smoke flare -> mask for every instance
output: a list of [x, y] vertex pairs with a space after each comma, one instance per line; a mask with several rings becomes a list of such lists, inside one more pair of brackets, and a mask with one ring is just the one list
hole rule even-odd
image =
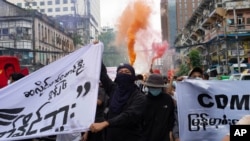
[[128, 5], [120, 18], [118, 28], [118, 42], [125, 34], [126, 36], [126, 43], [128, 48], [128, 52], [130, 63], [132, 66], [134, 63], [136, 58], [136, 54], [134, 48], [134, 46], [136, 42], [136, 35], [140, 30], [145, 29], [146, 29], [149, 23], [149, 19], [151, 12], [152, 11], [150, 6], [145, 3], [141, 0], [139, 0], [129, 5]]
[[155, 41], [152, 45], [152, 48], [155, 53], [155, 55], [152, 59], [152, 65], [154, 63], [155, 59], [160, 58], [164, 55], [165, 51], [168, 49], [169, 45], [167, 41], [162, 42], [164, 43], [155, 43]]

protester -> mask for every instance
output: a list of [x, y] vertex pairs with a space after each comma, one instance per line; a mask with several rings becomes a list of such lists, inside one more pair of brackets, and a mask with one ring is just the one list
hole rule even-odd
[[145, 109], [146, 101], [145, 95], [140, 92], [134, 82], [136, 80], [135, 71], [131, 65], [127, 64], [121, 64], [117, 69], [117, 74], [114, 82], [108, 77], [106, 68], [104, 64], [102, 64], [101, 76], [100, 78], [106, 93], [110, 96], [110, 100], [108, 116], [106, 121], [99, 123], [94, 123], [90, 126], [90, 130], [95, 133], [107, 128], [107, 141], [140, 141], [142, 134], [142, 119], [143, 113]]
[[142, 141], [170, 141], [170, 130], [171, 132], [173, 127], [174, 121], [174, 113], [175, 105], [173, 100], [170, 95], [169, 95], [165, 93], [163, 88], [167, 87], [166, 86], [164, 82], [163, 76], [159, 74], [150, 74], [144, 86], [148, 87], [148, 93], [147, 98], [146, 109], [147, 109], [144, 114], [143, 131], [143, 137]]
[[203, 80], [209, 80], [209, 76], [208, 73], [204, 73], [203, 76]]
[[[237, 125], [250, 125], [250, 115], [246, 115], [242, 117], [236, 124]], [[230, 141], [230, 134], [228, 134], [225, 136], [224, 137], [222, 140], [223, 141]]]
[[[203, 76], [203, 71], [200, 67], [196, 67], [192, 69], [189, 73], [187, 79], [191, 79], [202, 80]], [[175, 119], [173, 131], [173, 134], [175, 141], [180, 141], [179, 136], [179, 128], [178, 115], [177, 108], [176, 106], [175, 113]], [[183, 78], [178, 80], [185, 80], [185, 77], [181, 77]], [[177, 105], [178, 107], [178, 102]]]
[[9, 78], [9, 82], [10, 84], [24, 77], [25, 76], [21, 73], [17, 73], [15, 72], [11, 74]]
[[[95, 122], [101, 122], [105, 121], [104, 111], [105, 107], [106, 100], [107, 98], [104, 90], [101, 86], [101, 83], [98, 91], [97, 110], [96, 108]], [[82, 141], [104, 141], [104, 133], [105, 132], [101, 131], [97, 133], [87, 132], [86, 132], [83, 134]]]
[[143, 87], [144, 78], [142, 74], [138, 74], [136, 75], [136, 79], [135, 83], [139, 89], [140, 91], [144, 93], [143, 90], [144, 85]]
[[200, 67], [196, 67], [194, 68], [189, 72], [188, 79], [196, 79], [201, 80], [203, 76], [203, 71]]

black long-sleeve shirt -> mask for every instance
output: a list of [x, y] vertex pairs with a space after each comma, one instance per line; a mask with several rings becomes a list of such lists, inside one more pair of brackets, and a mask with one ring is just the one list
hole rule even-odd
[[[125, 105], [123, 106], [122, 111], [120, 114], [112, 113], [112, 111], [109, 111], [108, 116], [109, 128], [108, 126], [107, 133], [107, 141], [138, 141], [141, 139], [142, 135], [142, 121], [143, 113], [145, 110], [145, 105], [146, 99], [145, 95], [141, 93], [138, 89], [135, 89], [135, 90], [131, 95]], [[111, 100], [114, 93], [114, 91], [117, 86], [112, 80], [108, 77], [106, 67], [102, 64], [101, 76], [100, 78], [104, 89], [109, 96]]]
[[144, 116], [144, 123], [143, 130], [144, 132], [142, 141], [168, 141], [170, 140], [169, 136], [169, 132], [172, 131], [174, 123], [174, 110], [175, 106], [173, 100], [170, 95], [165, 93], [162, 93], [158, 96], [153, 96], [149, 94], [147, 96], [147, 105], [146, 109], [147, 109]]

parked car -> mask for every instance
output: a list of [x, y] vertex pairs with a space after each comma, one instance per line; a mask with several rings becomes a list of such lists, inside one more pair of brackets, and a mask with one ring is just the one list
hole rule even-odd
[[229, 79], [230, 80], [250, 80], [250, 73], [244, 73], [246, 74], [241, 73], [243, 74], [232, 74]]
[[241, 80], [250, 80], [250, 73], [246, 73], [248, 74], [241, 74], [240, 79]]

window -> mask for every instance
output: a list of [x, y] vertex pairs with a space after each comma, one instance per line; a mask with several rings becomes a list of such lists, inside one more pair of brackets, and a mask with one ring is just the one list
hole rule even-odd
[[41, 6], [45, 5], [45, 2], [41, 1], [40, 4]]
[[250, 18], [247, 18], [247, 24], [250, 24]]
[[50, 8], [49, 7], [48, 12], [53, 12], [53, 10], [54, 9]]
[[22, 7], [22, 3], [17, 3], [17, 6]]
[[37, 6], [37, 2], [32, 2], [33, 7], [34, 6]]
[[56, 4], [60, 4], [60, 0], [56, 0], [55, 2]]
[[52, 5], [52, 1], [48, 1], [47, 3], [48, 5]]
[[75, 0], [71, 0], [71, 3], [75, 3]]
[[46, 11], [44, 9], [40, 9], [40, 12], [44, 13]]
[[67, 4], [68, 2], [68, 0], [63, 0], [63, 4]]
[[60, 12], [60, 8], [55, 8], [55, 12]]
[[27, 7], [30, 5], [29, 2], [26, 2], [25, 5]]
[[63, 11], [68, 11], [68, 7], [63, 7]]
[[3, 36], [4, 35], [8, 35], [9, 33], [9, 29], [7, 28], [3, 28], [2, 31]]
[[71, 11], [75, 11], [75, 7], [71, 7]]
[[228, 22], [230, 25], [234, 25], [234, 19], [230, 19]]

